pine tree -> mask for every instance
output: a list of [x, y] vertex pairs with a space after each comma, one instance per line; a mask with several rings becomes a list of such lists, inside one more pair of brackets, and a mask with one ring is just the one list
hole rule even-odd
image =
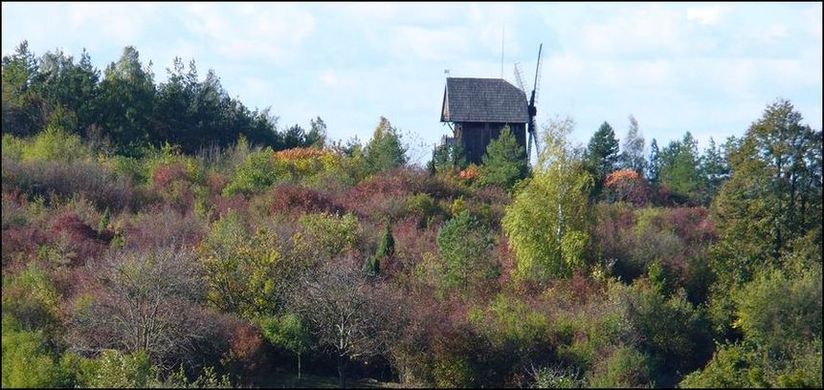
[[592, 196], [598, 196], [601, 192], [604, 178], [615, 169], [618, 161], [619, 143], [615, 136], [613, 128], [605, 121], [592, 137], [587, 148], [587, 167], [594, 177], [594, 183]]
[[406, 149], [402, 143], [398, 132], [385, 117], [381, 117], [380, 122], [375, 131], [372, 138], [369, 143], [365, 148], [365, 162], [368, 175], [381, 171], [399, 167], [405, 164], [408, 161], [405, 155]]
[[528, 170], [524, 149], [517, 142], [514, 135], [511, 132], [509, 126], [505, 126], [500, 135], [497, 139], [490, 142], [482, 159], [483, 163], [480, 172], [480, 183], [483, 185], [495, 185], [507, 188], [512, 188], [517, 181], [526, 177]]
[[375, 276], [379, 274], [380, 268], [380, 261], [386, 257], [390, 257], [394, 255], [394, 239], [392, 235], [390, 224], [387, 222], [382, 238], [374, 255], [367, 259], [367, 261], [364, 266], [364, 271], [371, 276]]
[[657, 144], [657, 140], [653, 138], [650, 147], [649, 159], [647, 169], [647, 177], [649, 181], [653, 186], [658, 184], [661, 166], [660, 152]]

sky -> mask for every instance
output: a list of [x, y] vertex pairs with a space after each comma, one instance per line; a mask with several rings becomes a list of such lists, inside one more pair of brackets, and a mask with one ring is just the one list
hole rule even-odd
[[648, 145], [654, 137], [661, 147], [690, 131], [704, 148], [711, 136], [717, 141], [740, 135], [778, 98], [789, 99], [811, 127], [822, 129], [822, 3], [263, 3], [2, 3], [2, 55], [8, 55], [25, 39], [36, 56], [59, 49], [79, 59], [84, 47], [99, 70], [119, 58], [124, 46], [135, 46], [144, 65], [151, 61], [157, 82], [163, 82], [175, 56], [196, 62], [201, 77], [213, 68], [226, 91], [251, 108], [271, 108], [281, 129], [297, 123], [307, 129], [311, 118], [319, 116], [326, 122], [331, 140], [369, 139], [382, 115], [403, 133], [411, 161], [423, 164], [430, 158], [432, 146], [452, 131], [439, 121], [447, 68], [451, 77], [503, 77], [515, 85], [514, 64], [518, 62], [527, 85], [533, 84], [539, 44], [543, 44], [537, 119], [540, 125], [553, 118], [570, 117], [577, 123], [571, 139], [584, 145], [603, 122], [610, 122], [619, 139], [625, 136], [633, 114]]

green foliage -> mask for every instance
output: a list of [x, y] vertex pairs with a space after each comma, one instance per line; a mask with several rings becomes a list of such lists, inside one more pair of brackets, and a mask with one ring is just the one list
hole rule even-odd
[[210, 366], [203, 368], [202, 372], [198, 377], [193, 380], [189, 380], [186, 376], [181, 365], [180, 371], [171, 373], [163, 382], [157, 382], [157, 386], [163, 388], [207, 389], [218, 388], [233, 388], [228, 375], [218, 376], [214, 368]]
[[704, 152], [700, 159], [699, 171], [705, 186], [705, 190], [701, 200], [703, 204], [709, 204], [715, 197], [724, 181], [728, 178], [730, 171], [726, 158], [726, 151], [724, 147], [717, 147], [714, 138], [710, 137], [709, 146]]
[[605, 121], [593, 135], [589, 142], [587, 149], [587, 161], [588, 165], [594, 168], [594, 186], [596, 194], [600, 191], [604, 178], [615, 169], [618, 162], [619, 152], [619, 143], [615, 136], [613, 128]]
[[146, 388], [153, 384], [157, 370], [151, 363], [147, 354], [143, 351], [134, 352], [129, 354], [114, 350], [104, 350], [96, 359], [83, 361], [78, 380], [84, 387], [103, 388]]
[[661, 160], [660, 151], [657, 142], [657, 140], [653, 138], [650, 145], [650, 150], [648, 159], [648, 163], [646, 176], [651, 184], [655, 185], [659, 184], [661, 164]]
[[316, 213], [301, 216], [298, 221], [299, 225], [303, 227], [306, 235], [303, 237], [308, 240], [307, 244], [311, 244], [312, 248], [317, 251], [325, 258], [330, 258], [344, 253], [355, 248], [361, 234], [361, 229], [359, 221], [355, 215], [348, 213], [342, 216], [325, 213]]
[[513, 346], [517, 354], [524, 355], [530, 350], [547, 341], [547, 337], [549, 326], [548, 320], [546, 316], [534, 310], [516, 298], [507, 297], [500, 293], [484, 311], [470, 312], [469, 321], [480, 327], [494, 347]]
[[48, 342], [42, 331], [27, 331], [22, 329], [11, 316], [4, 311], [2, 318], [2, 387], [7, 388], [30, 387], [36, 388], [59, 387], [67, 387], [72, 385], [72, 378], [54, 357], [48, 347]]
[[452, 172], [466, 168], [467, 164], [464, 148], [462, 144], [453, 140], [449, 142], [445, 140], [434, 148], [432, 158], [427, 164], [429, 171], [433, 173]]
[[[801, 124], [801, 116], [788, 101], [779, 101], [767, 107], [762, 117], [749, 128], [739, 146], [730, 155], [731, 177], [722, 187], [712, 206], [720, 239], [713, 249], [713, 270], [725, 288], [751, 280], [756, 270], [764, 268], [765, 264], [778, 264], [785, 253], [791, 250], [790, 243], [822, 225], [821, 148], [821, 132]], [[821, 247], [821, 236], [818, 232], [814, 245]]]
[[74, 134], [70, 134], [58, 127], [49, 127], [29, 140], [24, 139], [22, 140], [4, 136], [3, 155], [8, 150], [13, 158], [17, 156], [24, 161], [43, 160], [52, 161], [69, 162], [74, 160], [85, 159], [91, 157], [91, 152], [87, 146], [81, 142], [80, 137]]
[[366, 273], [373, 276], [378, 274], [380, 270], [380, 261], [385, 258], [393, 256], [395, 251], [395, 243], [392, 235], [390, 223], [387, 223], [378, 246], [374, 255], [368, 258], [364, 266], [364, 269]]
[[436, 387], [445, 388], [470, 387], [473, 379], [473, 373], [470, 364], [466, 358], [454, 356], [450, 359], [443, 359], [439, 360], [434, 364], [433, 373]]
[[242, 164], [237, 169], [231, 180], [223, 191], [223, 196], [228, 196], [240, 193], [247, 195], [265, 190], [275, 183], [282, 172], [278, 172], [278, 166], [270, 148], [264, 148], [262, 150], [250, 153]]
[[482, 185], [494, 185], [509, 189], [513, 187], [516, 182], [526, 177], [528, 173], [527, 161], [524, 150], [517, 142], [509, 127], [505, 126], [497, 139], [490, 142], [482, 159], [483, 163], [480, 170], [480, 176], [479, 183]]
[[423, 228], [428, 227], [434, 218], [444, 213], [439, 203], [428, 194], [424, 192], [411, 195], [406, 198], [406, 209], [407, 213], [421, 217], [418, 221], [418, 227]]
[[199, 248], [200, 258], [205, 269], [205, 277], [208, 288], [207, 299], [217, 308], [249, 317], [273, 312], [282, 302], [282, 287], [278, 284], [288, 276], [281, 259], [281, 255], [273, 234], [261, 230], [255, 234], [249, 234], [237, 213], [232, 212], [213, 223], [209, 233]]
[[60, 297], [46, 274], [36, 263], [32, 262], [23, 270], [16, 275], [3, 277], [2, 306], [4, 313], [8, 313], [14, 317], [21, 328], [28, 330], [35, 330], [42, 329], [49, 330], [58, 323]]
[[822, 342], [819, 334], [812, 342], [792, 348], [787, 355], [771, 356], [766, 351], [746, 342], [720, 346], [707, 366], [684, 377], [678, 386], [688, 388], [750, 388], [761, 387], [820, 388], [822, 384]]
[[373, 137], [364, 149], [364, 162], [367, 174], [373, 174], [378, 172], [395, 168], [402, 166], [408, 161], [405, 155], [406, 147], [402, 144], [400, 135], [386, 118], [381, 117], [380, 122], [373, 134]]
[[288, 313], [275, 317], [264, 317], [261, 321], [261, 327], [262, 333], [266, 340], [274, 345], [287, 350], [293, 353], [297, 356], [298, 366], [298, 377], [300, 377], [300, 356], [308, 350], [310, 345], [311, 340], [308, 331], [302, 324], [300, 317], [292, 313]]
[[545, 147], [533, 172], [533, 178], [522, 186], [515, 196], [513, 203], [508, 206], [502, 224], [516, 255], [516, 277], [529, 280], [544, 281], [553, 276], [570, 276], [573, 270], [582, 267], [590, 223], [588, 197], [593, 178], [583, 169], [582, 162], [569, 150], [565, 137], [572, 127], [571, 120], [553, 125], [546, 137]]
[[660, 184], [666, 186], [674, 195], [679, 196], [683, 199], [700, 199], [702, 195], [698, 192], [704, 191], [704, 183], [699, 170], [699, 158], [697, 148], [697, 142], [688, 131], [681, 141], [674, 141], [661, 151], [660, 156], [660, 162], [659, 180]]
[[443, 286], [447, 288], [459, 288], [464, 292], [468, 291], [469, 287], [480, 281], [491, 278], [497, 274], [496, 264], [490, 260], [489, 254], [492, 244], [492, 240], [488, 228], [482, 225], [467, 211], [463, 211], [442, 226], [438, 233], [437, 240], [439, 252], [444, 262], [444, 267], [441, 279]]
[[14, 160], [21, 160], [26, 146], [26, 142], [22, 139], [8, 133], [3, 133], [2, 138], [2, 157]]
[[742, 330], [746, 338], [771, 351], [780, 351], [800, 343], [805, 343], [822, 333], [822, 278], [820, 266], [815, 269], [806, 271], [796, 276], [777, 270], [766, 270], [758, 275], [755, 280], [745, 285], [734, 294], [737, 320], [734, 325]]
[[598, 388], [614, 388], [645, 387], [651, 385], [649, 362], [648, 356], [632, 347], [622, 346], [613, 351], [608, 358], [601, 362], [595, 369], [593, 373], [588, 379], [589, 385]]

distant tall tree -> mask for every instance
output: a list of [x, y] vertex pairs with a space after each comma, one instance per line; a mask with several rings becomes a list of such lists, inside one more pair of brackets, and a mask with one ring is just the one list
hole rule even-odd
[[513, 187], [517, 181], [526, 177], [528, 173], [527, 163], [524, 148], [520, 146], [514, 136], [511, 132], [509, 126], [505, 126], [498, 138], [490, 142], [482, 159], [483, 164], [480, 170], [480, 183], [483, 185], [496, 185], [508, 189]]
[[17, 47], [13, 55], [2, 57], [2, 128], [4, 132], [25, 136], [33, 134], [41, 129], [45, 122], [42, 99], [31, 86], [38, 71], [38, 65], [35, 56], [29, 49], [27, 41], [23, 41]]
[[654, 185], [658, 184], [661, 166], [660, 152], [657, 143], [656, 139], [653, 138], [650, 145], [650, 150], [648, 162], [647, 173], [647, 177], [650, 183]]
[[802, 117], [788, 100], [778, 100], [766, 108], [762, 117], [749, 128], [739, 146], [730, 156], [731, 177], [722, 187], [713, 204], [720, 241], [714, 248], [716, 256], [715, 272], [734, 282], [749, 281], [755, 270], [763, 268], [765, 264], [778, 264], [783, 255], [792, 250], [798, 250], [794, 242], [808, 240], [807, 246], [818, 251], [820, 260], [822, 213], [822, 132], [801, 124]]
[[729, 176], [729, 170], [724, 151], [721, 147], [717, 147], [713, 138], [711, 137], [708, 146], [701, 157], [699, 170], [705, 185], [705, 189], [703, 203], [709, 203], [716, 195], [722, 184]]
[[68, 132], [82, 134], [97, 120], [98, 112], [95, 103], [99, 90], [98, 85], [99, 73], [92, 65], [88, 54], [84, 49], [80, 62], [76, 64], [71, 56], [66, 56], [60, 49], [55, 52], [48, 52], [42, 56], [39, 61], [38, 71], [32, 82], [32, 86], [44, 100], [47, 122], [59, 126]]
[[699, 191], [703, 190], [703, 182], [698, 169], [698, 164], [699, 158], [697, 150], [697, 142], [692, 136], [690, 132], [686, 132], [682, 140], [678, 141], [673, 141], [661, 152], [660, 183], [668, 188], [672, 193], [682, 197], [682, 201], [689, 199], [696, 200], [700, 198]]
[[107, 67], [101, 87], [100, 101], [102, 126], [120, 146], [120, 152], [129, 154], [136, 152], [135, 147], [147, 144], [150, 140], [148, 131], [155, 98], [155, 87], [153, 81], [153, 75], [150, 70], [151, 63], [145, 70], [140, 62], [138, 51], [133, 47], [129, 46], [124, 49], [119, 61], [112, 63]]
[[627, 135], [623, 142], [621, 156], [620, 155], [621, 167], [629, 169], [633, 169], [641, 175], [645, 174], [644, 142], [644, 138], [640, 133], [638, 123], [634, 116], [630, 115], [629, 118], [630, 124]]
[[601, 192], [604, 178], [611, 172], [615, 170], [619, 155], [619, 143], [615, 136], [613, 128], [605, 121], [591, 138], [587, 148], [587, 162], [593, 174], [594, 178], [593, 195], [597, 196]]
[[398, 132], [385, 117], [381, 117], [380, 122], [374, 132], [371, 140], [366, 146], [364, 151], [367, 173], [370, 174], [402, 166], [408, 161], [405, 155], [406, 149], [402, 143]]
[[310, 130], [306, 137], [306, 142], [309, 146], [313, 146], [321, 148], [326, 145], [327, 135], [327, 125], [320, 116], [319, 116], [314, 119], [310, 119]]

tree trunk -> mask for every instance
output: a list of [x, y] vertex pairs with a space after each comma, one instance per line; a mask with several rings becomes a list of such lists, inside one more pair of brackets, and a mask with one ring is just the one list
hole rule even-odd
[[299, 352], [297, 355], [298, 370], [297, 375], [299, 381], [301, 378], [301, 355]]
[[345, 378], [346, 362], [346, 358], [341, 356], [338, 356], [338, 365], [339, 383], [339, 387], [341, 388], [345, 388]]

